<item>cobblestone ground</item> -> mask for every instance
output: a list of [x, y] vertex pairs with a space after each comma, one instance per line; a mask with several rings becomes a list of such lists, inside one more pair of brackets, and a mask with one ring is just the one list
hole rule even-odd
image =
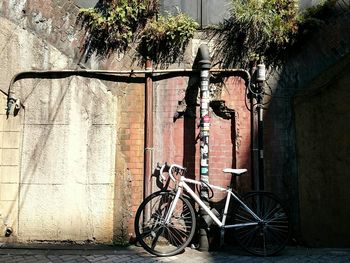
[[234, 249], [212, 252], [201, 252], [189, 249], [183, 254], [171, 257], [155, 257], [145, 252], [141, 248], [135, 247], [130, 247], [126, 249], [91, 250], [91, 249], [28, 249], [0, 249], [0, 262], [9, 263], [15, 263], [19, 262], [24, 263], [97, 263], [125, 262], [129, 262], [133, 263], [142, 262], [148, 263], [153, 262], [164, 262], [187, 263], [193, 262], [208, 263], [230, 262], [241, 263], [287, 263], [291, 262], [304, 263], [304, 262], [311, 263], [350, 263], [350, 249], [317, 249], [295, 248], [286, 248], [281, 255], [272, 257], [255, 257], [245, 253], [238, 249]]

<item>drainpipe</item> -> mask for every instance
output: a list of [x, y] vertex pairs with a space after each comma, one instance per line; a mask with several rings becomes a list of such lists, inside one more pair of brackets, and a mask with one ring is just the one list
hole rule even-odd
[[264, 149], [263, 126], [263, 105], [264, 87], [264, 83], [266, 80], [266, 73], [265, 64], [261, 63], [257, 65], [257, 79], [256, 77], [257, 83], [258, 92], [257, 97], [257, 105], [258, 121], [257, 125], [258, 137], [258, 172], [259, 176], [258, 181], [258, 190], [263, 191], [264, 189]]
[[[144, 76], [146, 77], [145, 90], [145, 139], [144, 146], [145, 144], [144, 161], [144, 198], [151, 194], [151, 187], [152, 189], [151, 180], [152, 169], [153, 141], [153, 86], [152, 73], [148, 73]], [[147, 59], [146, 64], [146, 71], [152, 72], [152, 61]]]
[[[255, 132], [255, 128], [257, 127], [257, 120], [256, 116], [255, 105], [256, 93], [252, 91], [252, 87], [248, 86], [249, 90], [250, 110], [250, 123], [251, 129], [250, 134], [251, 146], [250, 144], [251, 154], [251, 188], [254, 190], [258, 190], [258, 176], [259, 178], [258, 169], [258, 149], [257, 140]], [[256, 67], [257, 65], [255, 61], [253, 61], [250, 68], [250, 74], [251, 76], [255, 76], [256, 71]]]
[[[199, 55], [200, 77], [201, 82], [200, 89], [200, 180], [205, 184], [209, 184], [209, 130], [210, 126], [209, 107], [209, 89], [210, 73], [211, 63], [210, 59], [208, 46], [206, 44], [202, 44], [199, 48]], [[202, 218], [202, 223], [199, 230], [200, 239], [199, 240], [199, 250], [204, 251], [209, 251], [208, 233], [207, 233], [209, 225], [208, 218], [208, 214], [202, 209], [200, 209], [200, 214]], [[208, 189], [204, 184], [201, 188], [200, 196], [202, 201], [207, 205], [209, 205]]]

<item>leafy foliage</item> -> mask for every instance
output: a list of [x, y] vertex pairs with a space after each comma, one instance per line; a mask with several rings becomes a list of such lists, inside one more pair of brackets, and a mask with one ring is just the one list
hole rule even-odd
[[320, 0], [318, 4], [305, 10], [305, 11], [299, 14], [298, 19], [299, 32], [299, 36], [303, 37], [311, 31], [318, 27], [323, 25], [324, 24], [326, 19], [332, 16], [332, 10], [338, 0]]
[[132, 43], [139, 42], [138, 51], [143, 61], [148, 58], [152, 59], [155, 63], [172, 63], [185, 52], [184, 50], [189, 40], [193, 35], [198, 25], [193, 19], [186, 15], [181, 13], [174, 15], [158, 16], [159, 0], [100, 0], [95, 8], [81, 9], [79, 15], [78, 20], [86, 31], [83, 48], [86, 53], [87, 60], [94, 53], [100, 56], [107, 56], [113, 52], [117, 52], [124, 53]]
[[237, 67], [247, 68], [250, 62], [263, 59], [268, 66], [277, 66], [283, 63], [285, 57], [290, 49], [296, 46], [308, 32], [320, 25], [322, 25], [329, 15], [333, 6], [336, 4], [337, 0], [321, 0], [319, 4], [300, 13], [298, 6], [298, 0], [231, 0], [230, 18], [224, 21], [213, 34], [217, 39], [218, 44], [215, 49], [215, 59], [219, 61], [223, 67]]
[[218, 55], [223, 57], [223, 61], [226, 62], [226, 66], [238, 65], [245, 68], [252, 59], [260, 59], [264, 58], [268, 61], [274, 61], [275, 55], [289, 45], [297, 31], [297, 17], [298, 7], [297, 0], [231, 0], [230, 18], [224, 21], [219, 27], [218, 31], [215, 33], [219, 40], [220, 44], [217, 49]]
[[[301, 13], [298, 10], [298, 0], [230, 0], [230, 18], [224, 21], [219, 27], [212, 31], [217, 43], [214, 52], [214, 60], [219, 62], [222, 67], [236, 67], [247, 68], [250, 62], [263, 59], [268, 66], [275, 66], [281, 64], [289, 48], [315, 27], [322, 24], [337, 0], [320, 0], [320, 4]], [[186, 45], [193, 36], [198, 24], [190, 17], [179, 12], [174, 15], [158, 15], [159, 5], [159, 0], [100, 0], [95, 8], [81, 9], [78, 20], [85, 31], [83, 48], [87, 59], [94, 53], [100, 56], [107, 56], [113, 52], [125, 52], [133, 42], [139, 43], [137, 48], [142, 62], [150, 57], [156, 64], [162, 63], [167, 64], [172, 63], [183, 56]]]
[[158, 0], [100, 0], [95, 8], [81, 9], [78, 18], [82, 26], [86, 31], [83, 48], [89, 58], [94, 51], [98, 55], [105, 56], [114, 51], [119, 52], [125, 52], [128, 47], [135, 39], [135, 34], [146, 25], [149, 18], [154, 17], [158, 10]]
[[151, 58], [156, 63], [174, 63], [179, 54], [183, 54], [188, 42], [193, 36], [195, 31], [198, 27], [198, 23], [187, 15], [182, 13], [175, 15], [158, 16], [158, 19], [154, 18], [149, 22], [142, 33], [141, 40], [138, 50], [143, 59]]

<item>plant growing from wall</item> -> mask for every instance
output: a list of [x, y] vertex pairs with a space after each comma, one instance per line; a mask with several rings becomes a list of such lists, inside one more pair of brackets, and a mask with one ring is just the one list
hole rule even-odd
[[95, 51], [97, 55], [103, 56], [107, 56], [113, 52], [125, 52], [130, 45], [135, 39], [136, 33], [145, 26], [148, 20], [153, 17], [158, 11], [158, 0], [100, 0], [94, 8], [81, 9], [78, 16], [78, 20], [85, 31], [83, 48], [85, 51], [88, 59]]
[[298, 0], [231, 0], [230, 11], [230, 18], [220, 24], [213, 34], [218, 44], [215, 49], [215, 59], [219, 61], [223, 67], [237, 67], [247, 68], [249, 63], [257, 60], [264, 59], [266, 64], [272, 66], [276, 66], [282, 63], [283, 59], [289, 48], [293, 46], [300, 37], [310, 25], [320, 23], [324, 18], [325, 11], [334, 6], [337, 0], [326, 0], [320, 1], [319, 5], [301, 13], [299, 11]]
[[193, 35], [198, 25], [194, 20], [185, 14], [179, 13], [173, 16], [169, 14], [164, 16], [157, 14], [159, 7], [159, 0], [111, 0], [113, 1], [100, 0], [95, 8], [81, 9], [78, 18], [78, 20], [85, 31], [83, 48], [85, 52], [87, 59], [94, 53], [100, 56], [107, 56], [113, 52], [124, 53], [133, 42], [137, 42], [139, 45], [137, 49], [143, 62], [146, 59], [151, 59], [156, 63], [172, 63], [185, 52], [184, 50], [189, 40]]
[[179, 13], [176, 15], [172, 15], [168, 14], [164, 16], [160, 16], [157, 18], [153, 18], [146, 26], [141, 35], [141, 39], [138, 50], [143, 60], [150, 59], [157, 64], [161, 63], [162, 64], [174, 63], [181, 53], [183, 54], [189, 41], [193, 36], [195, 31], [199, 26], [197, 22], [186, 14]]
[[[297, 32], [297, 15], [298, 9], [297, 0], [231, 0], [230, 11], [230, 18], [224, 21], [219, 27], [216, 33], [219, 45], [216, 50], [224, 63], [236, 65], [246, 68], [250, 60], [265, 58], [269, 59], [288, 45], [293, 37]], [[224, 65], [228, 67], [233, 65]]]

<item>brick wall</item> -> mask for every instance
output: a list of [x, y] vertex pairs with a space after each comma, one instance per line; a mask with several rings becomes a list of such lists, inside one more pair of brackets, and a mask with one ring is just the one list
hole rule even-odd
[[[196, 98], [191, 98], [190, 93], [199, 87], [194, 84], [196, 78], [181, 77], [161, 81], [155, 85], [155, 106], [154, 119], [155, 132], [154, 136], [155, 148], [155, 158], [154, 162], [160, 162], [177, 163], [184, 166], [188, 169], [188, 176], [194, 178], [195, 176], [199, 179], [199, 108]], [[224, 119], [216, 115], [211, 111], [211, 120], [209, 150], [209, 182], [215, 184], [225, 187], [231, 184], [231, 176], [222, 172], [223, 168], [233, 167], [250, 169], [250, 129], [249, 112], [245, 105], [245, 83], [240, 77], [230, 77], [225, 82], [225, 86], [222, 90], [220, 99], [225, 101], [226, 106], [236, 111], [232, 118], [228, 119]], [[250, 189], [250, 175], [240, 178], [238, 182], [240, 188]], [[182, 105], [185, 98], [188, 110], [182, 117], [174, 120], [174, 116], [178, 115], [177, 110], [183, 107], [178, 104]], [[220, 201], [224, 196], [216, 192], [213, 201]]]
[[127, 232], [123, 238], [129, 238], [133, 233], [133, 218], [139, 205], [143, 199], [143, 182], [144, 172], [143, 173], [144, 154], [144, 84], [133, 84], [125, 87], [124, 94], [120, 99], [120, 109], [118, 125], [117, 138], [118, 149], [117, 150], [117, 160], [116, 169], [117, 173], [116, 180], [116, 188], [118, 192], [115, 204], [116, 210], [121, 209], [123, 214], [116, 214], [116, 229], [121, 227], [120, 222], [125, 225], [123, 226]]

